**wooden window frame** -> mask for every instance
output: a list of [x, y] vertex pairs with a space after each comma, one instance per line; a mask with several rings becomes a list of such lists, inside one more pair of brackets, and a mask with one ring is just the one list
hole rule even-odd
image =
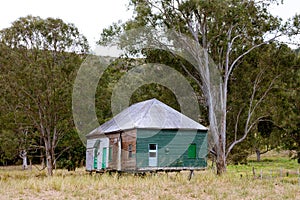
[[128, 147], [128, 158], [132, 158], [133, 157], [132, 152], [133, 145], [131, 144], [129, 144]]

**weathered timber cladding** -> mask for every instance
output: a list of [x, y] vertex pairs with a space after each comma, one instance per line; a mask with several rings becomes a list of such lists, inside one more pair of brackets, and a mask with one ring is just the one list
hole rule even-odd
[[[158, 167], [206, 167], [207, 165], [206, 161], [207, 149], [207, 136], [206, 131], [202, 131], [174, 130], [158, 130], [138, 129], [137, 132], [136, 162], [137, 168], [144, 168], [149, 166], [149, 144], [158, 144]], [[188, 158], [188, 148], [190, 144], [196, 144], [196, 158]]]
[[107, 137], [104, 135], [94, 139], [87, 140], [87, 151], [86, 155], [87, 163], [86, 168], [87, 170], [96, 169], [106, 168], [107, 166], [108, 157], [107, 152], [105, 153], [103, 152], [108, 150], [109, 141]]
[[[130, 170], [136, 168], [136, 129], [132, 130], [126, 131], [122, 134], [122, 169]], [[129, 147], [131, 144], [131, 153], [129, 153]], [[131, 157], [128, 155], [131, 154]]]
[[108, 168], [113, 169], [117, 169], [118, 167], [118, 150], [119, 152], [118, 142], [120, 138], [120, 132], [116, 133], [113, 133], [105, 135], [109, 138], [109, 148], [112, 150], [107, 153], [112, 154], [108, 156], [112, 159], [109, 159], [108, 164]]
[[[124, 132], [120, 132], [107, 134], [106, 135], [109, 139], [109, 148], [111, 148], [112, 149], [108, 152], [109, 156], [108, 164], [108, 168], [111, 169], [118, 169], [118, 153], [120, 148], [118, 147], [120, 138], [122, 142], [121, 145], [121, 169], [131, 170], [136, 168], [136, 161], [135, 157], [136, 151], [136, 129], [132, 130], [129, 130]], [[131, 157], [129, 157], [129, 145], [131, 145]], [[121, 134], [121, 139], [120, 137]]]
[[89, 170], [90, 171], [94, 169], [94, 154], [93, 156], [94, 152], [94, 148], [89, 148], [88, 150], [87, 148], [86, 155], [86, 170]]

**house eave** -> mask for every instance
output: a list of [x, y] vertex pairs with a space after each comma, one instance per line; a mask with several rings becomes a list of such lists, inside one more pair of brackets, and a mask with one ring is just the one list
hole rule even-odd
[[93, 139], [101, 137], [107, 137], [105, 136], [111, 134], [124, 133], [122, 132], [133, 130], [137, 128], [130, 128], [128, 129], [122, 129], [110, 132], [105, 132], [97, 133], [97, 132], [90, 134], [86, 135], [86, 138], [89, 139]]
[[90, 134], [85, 137], [88, 139], [93, 139], [101, 137], [106, 137], [106, 135], [110, 134], [114, 134], [118, 133], [132, 130], [136, 129], [145, 130], [175, 130], [192, 131], [206, 131], [209, 129], [202, 129], [186, 128], [167, 128], [151, 127], [135, 127], [133, 128], [118, 130], [110, 132], [105, 132], [97, 133], [97, 132]]
[[167, 128], [151, 127], [137, 127], [136, 129], [152, 130], [176, 130], [191, 131], [208, 131], [208, 129], [202, 129], [198, 128], [200, 129], [192, 128]]

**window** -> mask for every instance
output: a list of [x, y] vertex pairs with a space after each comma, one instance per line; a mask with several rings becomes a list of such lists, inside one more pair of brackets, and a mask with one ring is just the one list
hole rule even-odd
[[113, 148], [111, 147], [109, 147], [109, 162], [111, 162], [113, 157]]
[[132, 158], [132, 144], [129, 144], [128, 149], [128, 157], [131, 158]]
[[157, 144], [149, 144], [149, 157], [156, 158], [157, 156]]
[[149, 157], [155, 158], [156, 156], [156, 152], [149, 152]]
[[190, 158], [195, 159], [196, 157], [196, 145], [197, 144], [193, 143], [189, 145], [188, 152], [188, 158]]
[[157, 150], [157, 144], [149, 144], [149, 150]]

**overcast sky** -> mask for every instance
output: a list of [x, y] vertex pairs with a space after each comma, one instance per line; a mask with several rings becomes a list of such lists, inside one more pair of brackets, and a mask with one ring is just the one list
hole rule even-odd
[[[20, 17], [26, 16], [30, 14], [34, 16], [39, 16], [43, 18], [49, 17], [60, 18], [67, 22], [74, 23], [77, 28], [87, 37], [91, 46], [95, 46], [95, 41], [99, 39], [102, 29], [109, 26], [113, 22], [118, 22], [120, 19], [124, 22], [132, 16], [132, 11], [127, 11], [128, 0], [75, 0], [3, 0], [0, 5], [0, 29], [10, 26], [11, 23]], [[284, 0], [284, 5], [277, 6], [273, 6], [271, 10], [272, 13], [286, 19], [293, 16], [296, 13], [300, 13], [300, 0]]]

